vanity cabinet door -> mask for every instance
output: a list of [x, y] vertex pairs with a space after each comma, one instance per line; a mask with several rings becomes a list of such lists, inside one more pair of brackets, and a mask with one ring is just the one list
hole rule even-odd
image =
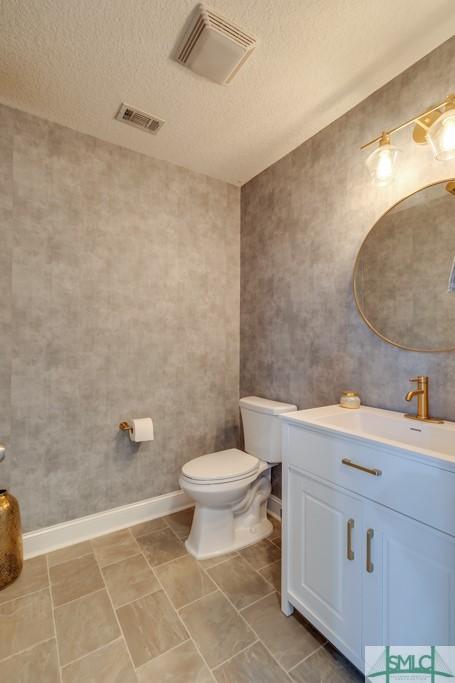
[[[364, 552], [364, 645], [455, 645], [455, 538], [386, 508], [370, 502], [365, 502]], [[368, 544], [371, 557], [367, 558]]]
[[322, 483], [291, 467], [287, 477], [286, 533], [289, 550], [287, 557], [287, 587], [291, 602], [318, 628], [353, 661], [359, 666], [362, 660], [361, 587], [363, 565], [361, 543], [363, 503], [358, 497], [329, 484]]

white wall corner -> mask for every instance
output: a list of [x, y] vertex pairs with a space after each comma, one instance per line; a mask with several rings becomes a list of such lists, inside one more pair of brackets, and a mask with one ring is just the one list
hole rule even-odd
[[281, 521], [281, 513], [282, 503], [281, 499], [271, 494], [268, 501], [268, 511], [270, 515]]

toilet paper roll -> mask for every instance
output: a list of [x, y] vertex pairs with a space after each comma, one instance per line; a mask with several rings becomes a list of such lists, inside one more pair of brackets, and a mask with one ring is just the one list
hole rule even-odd
[[132, 431], [130, 431], [130, 439], [135, 442], [139, 442], [148, 441], [154, 440], [154, 428], [152, 419], [149, 417], [144, 418], [139, 418], [131, 420], [132, 427]]

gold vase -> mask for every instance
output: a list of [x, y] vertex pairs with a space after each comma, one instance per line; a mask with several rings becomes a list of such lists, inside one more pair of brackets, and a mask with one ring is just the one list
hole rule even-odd
[[4, 588], [15, 580], [21, 574], [23, 563], [23, 553], [20, 511], [17, 499], [6, 490], [0, 488], [0, 590]]

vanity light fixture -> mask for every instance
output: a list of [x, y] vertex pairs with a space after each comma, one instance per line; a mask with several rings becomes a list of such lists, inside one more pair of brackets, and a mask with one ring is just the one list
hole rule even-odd
[[399, 153], [399, 149], [390, 143], [390, 136], [384, 131], [379, 141], [379, 146], [369, 156], [366, 161], [367, 166], [375, 183], [381, 186], [388, 184], [394, 177], [396, 161]]
[[378, 148], [367, 158], [366, 163], [372, 177], [376, 184], [385, 185], [392, 180], [399, 150], [389, 141], [391, 136], [404, 128], [414, 124], [413, 139], [417, 144], [425, 144], [429, 143], [433, 151], [435, 159], [443, 161], [455, 159], [455, 94], [450, 94], [444, 101], [436, 105], [419, 115], [389, 130], [383, 131], [382, 134], [365, 144], [360, 149], [362, 150], [378, 142]]
[[453, 107], [447, 110], [433, 122], [427, 134], [427, 138], [433, 150], [436, 159], [444, 161], [454, 159], [455, 157], [455, 98], [453, 98]]

